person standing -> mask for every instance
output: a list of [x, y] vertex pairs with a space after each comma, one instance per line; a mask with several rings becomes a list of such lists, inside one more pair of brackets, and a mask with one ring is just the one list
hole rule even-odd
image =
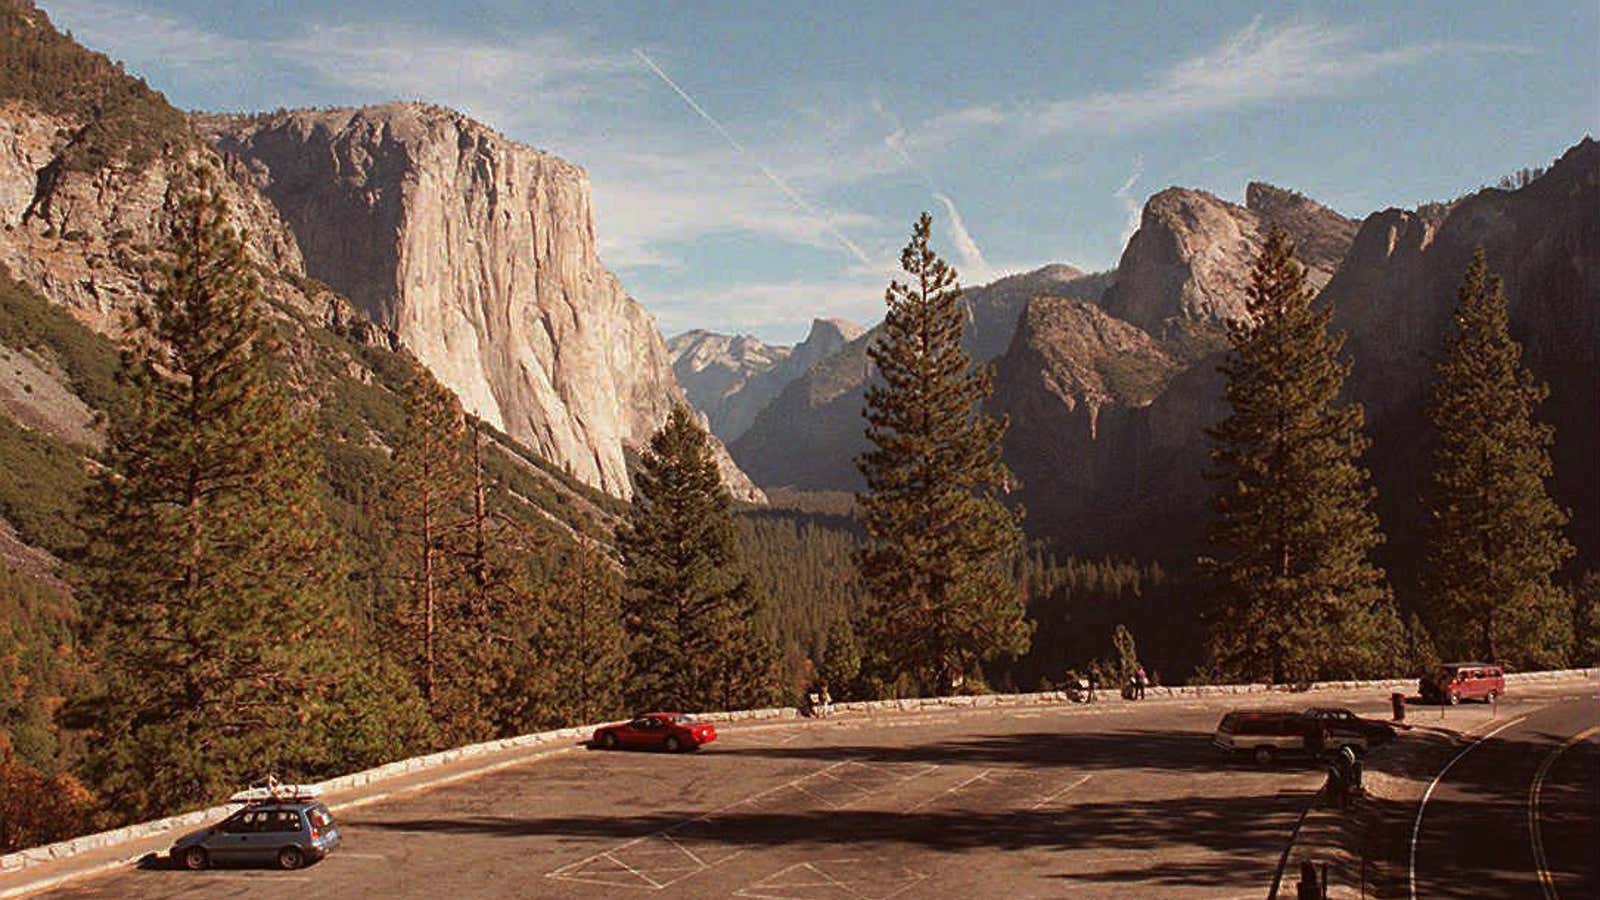
[[1088, 676], [1088, 702], [1092, 703], [1095, 702], [1099, 679], [1098, 672], [1095, 668], [1090, 668]]
[[1135, 699], [1141, 700], [1145, 698], [1145, 691], [1147, 683], [1147, 676], [1144, 668], [1141, 664], [1137, 669], [1134, 676], [1135, 695]]

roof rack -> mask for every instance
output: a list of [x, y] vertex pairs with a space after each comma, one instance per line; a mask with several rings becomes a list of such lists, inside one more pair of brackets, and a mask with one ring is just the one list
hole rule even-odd
[[320, 789], [313, 785], [291, 784], [282, 783], [274, 776], [269, 776], [266, 781], [234, 793], [229, 797], [227, 802], [247, 804], [251, 803], [308, 801], [318, 799], [321, 793]]

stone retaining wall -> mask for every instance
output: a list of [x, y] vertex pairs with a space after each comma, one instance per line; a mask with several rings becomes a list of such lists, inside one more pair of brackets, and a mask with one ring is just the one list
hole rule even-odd
[[[598, 724], [553, 730], [474, 744], [390, 763], [315, 784], [324, 794], [354, 789], [461, 760], [506, 750], [551, 747], [588, 738]], [[0, 856], [0, 874], [10, 874], [40, 863], [68, 858], [86, 852], [182, 829], [190, 829], [220, 819], [238, 806], [221, 805], [32, 848]], [[974, 708], [1071, 702], [1063, 691], [846, 702], [832, 705], [835, 712], [871, 713], [949, 708]], [[1147, 687], [1147, 697], [1203, 697], [1291, 692], [1292, 688], [1259, 684]], [[699, 717], [713, 723], [798, 718], [798, 710], [788, 707], [706, 713]], [[1416, 685], [1416, 679], [1391, 679], [1383, 680], [1324, 682], [1310, 685], [1307, 691], [1367, 689], [1404, 689]], [[1508, 674], [1507, 682], [1548, 681], [1596, 676], [1598, 669], [1581, 669]], [[1103, 690], [1107, 702], [1124, 702], [1115, 690]]]

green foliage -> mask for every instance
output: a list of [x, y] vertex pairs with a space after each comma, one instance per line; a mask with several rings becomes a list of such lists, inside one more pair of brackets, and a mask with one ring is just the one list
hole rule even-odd
[[1000, 440], [1006, 424], [980, 414], [978, 407], [991, 390], [988, 371], [972, 372], [961, 342], [965, 318], [955, 272], [928, 246], [932, 219], [924, 212], [900, 258], [908, 283], [892, 281], [886, 293], [887, 312], [879, 339], [867, 350], [884, 383], [868, 388], [864, 413], [871, 448], [857, 461], [868, 488], [859, 500], [867, 542], [860, 555], [860, 568], [872, 604], [863, 621], [872, 624], [868, 638], [887, 682], [907, 675], [922, 691], [948, 695], [987, 659], [1026, 652], [1029, 636], [1021, 597], [1009, 577], [1022, 540], [1017, 518], [995, 495], [1010, 479], [1000, 459]]
[[1418, 615], [1414, 611], [1407, 621], [1405, 633], [1407, 653], [1406, 658], [1407, 674], [1414, 677], [1421, 677], [1435, 671], [1442, 662], [1436, 650], [1431, 636]]
[[27, 542], [61, 556], [83, 543], [83, 533], [76, 520], [78, 502], [89, 482], [85, 460], [81, 452], [51, 435], [24, 429], [5, 416], [0, 416], [0, 516], [14, 525], [19, 535]]
[[1016, 685], [1019, 690], [1043, 689], [1060, 681], [1068, 670], [1084, 671], [1109, 648], [1105, 640], [1120, 626], [1144, 636], [1139, 654], [1152, 679], [1163, 669], [1171, 683], [1177, 683], [1200, 662], [1196, 637], [1201, 631], [1197, 586], [1190, 580], [1172, 577], [1160, 566], [1129, 561], [1069, 559], [1061, 562], [1034, 552], [1019, 564], [1016, 579], [1028, 598], [1028, 616], [1037, 626], [1028, 653], [1011, 665], [994, 668], [997, 676]]
[[1454, 332], [1447, 342], [1427, 411], [1437, 435], [1431, 484], [1426, 498], [1427, 554], [1423, 572], [1424, 594], [1435, 638], [1446, 655], [1509, 661], [1524, 667], [1563, 665], [1573, 640], [1567, 600], [1551, 579], [1574, 551], [1561, 533], [1569, 517], [1550, 497], [1545, 484], [1552, 475], [1553, 428], [1535, 420], [1533, 410], [1549, 393], [1521, 363], [1521, 346], [1509, 336], [1507, 304], [1500, 279], [1489, 272], [1485, 255], [1480, 248], [1470, 264], [1458, 293]]
[[770, 508], [746, 510], [734, 518], [739, 557], [749, 577], [753, 595], [759, 599], [756, 616], [758, 631], [775, 642], [781, 678], [790, 692], [801, 690], [821, 661], [819, 650], [826, 645], [826, 636], [836, 623], [853, 621], [862, 612], [864, 591], [853, 559], [860, 542], [848, 519]]
[[831, 697], [835, 700], [864, 699], [857, 696], [856, 682], [862, 670], [863, 652], [853, 623], [847, 619], [838, 619], [830, 626], [817, 668], [818, 677], [828, 686]]
[[1588, 667], [1600, 663], [1600, 572], [1589, 571], [1572, 587], [1574, 644], [1571, 661], [1575, 666]]
[[628, 591], [624, 608], [629, 638], [628, 702], [632, 707], [688, 710], [731, 709], [761, 705], [773, 696], [772, 648], [755, 627], [756, 601], [738, 560], [729, 495], [723, 486], [707, 435], [687, 408], [679, 405], [653, 438], [636, 474], [636, 492], [626, 523], [617, 533], [624, 560]]
[[0, 266], [0, 345], [36, 353], [54, 362], [63, 371], [72, 390], [94, 410], [108, 410], [118, 407], [122, 401], [122, 390], [116, 379], [118, 356], [115, 344], [107, 338], [87, 329], [66, 311], [52, 304], [27, 285], [13, 279]]
[[130, 76], [105, 56], [83, 48], [70, 37], [57, 31], [44, 13], [25, 0], [0, 0], [0, 99], [23, 100], [48, 113], [66, 117], [78, 125], [58, 159], [66, 170], [92, 171], [113, 163], [126, 163], [138, 169], [162, 152], [166, 146], [193, 140], [185, 116], [142, 80]]
[[1117, 685], [1125, 685], [1132, 681], [1140, 665], [1136, 643], [1133, 636], [1124, 625], [1118, 623], [1112, 635], [1113, 659], [1113, 671], [1116, 679], [1113, 683]]
[[1316, 309], [1287, 235], [1275, 228], [1252, 268], [1247, 298], [1249, 320], [1230, 326], [1231, 353], [1222, 368], [1231, 415], [1208, 432], [1213, 444], [1211, 477], [1218, 485], [1209, 537], [1219, 553], [1210, 570], [1216, 591], [1210, 650], [1214, 669], [1225, 677], [1285, 684], [1346, 675], [1378, 674], [1396, 654], [1400, 629], [1385, 575], [1370, 559], [1382, 539], [1372, 506], [1375, 495], [1360, 459], [1369, 443], [1362, 433], [1363, 412], [1359, 404], [1339, 404], [1339, 393], [1349, 369], [1338, 357], [1344, 337], [1327, 332], [1332, 309]]
[[53, 713], [70, 697], [89, 688], [89, 677], [79, 659], [74, 632], [76, 617], [72, 600], [60, 586], [23, 575], [8, 564], [0, 563], [0, 757], [10, 756], [36, 770], [55, 772], [73, 763], [80, 749], [56, 726]]
[[304, 417], [294, 414], [286, 394], [268, 379], [259, 287], [208, 174], [201, 172], [199, 193], [185, 199], [172, 227], [172, 261], [154, 298], [137, 309], [135, 336], [123, 359], [133, 406], [116, 421], [86, 515], [95, 524], [83, 556], [94, 664], [105, 679], [105, 692], [78, 705], [94, 736], [90, 770], [117, 812], [144, 817], [212, 802], [249, 780], [273, 773], [296, 779], [335, 770], [353, 761], [333, 739], [364, 732], [367, 758], [395, 753], [409, 743], [404, 722], [355, 725], [383, 695], [403, 706], [404, 682], [377, 683], [338, 615], [345, 570], [322, 514], [317, 481], [320, 460]]
[[395, 451], [385, 507], [388, 537], [400, 557], [399, 567], [389, 574], [404, 585], [386, 619], [385, 643], [391, 655], [402, 663], [449, 740], [482, 738], [477, 694], [462, 651], [467, 631], [464, 575], [456, 555], [468, 489], [464, 418], [458, 399], [424, 368], [416, 368], [405, 393], [406, 423]]
[[610, 559], [597, 549], [583, 544], [570, 547], [536, 593], [538, 626], [529, 643], [527, 657], [532, 661], [513, 692], [527, 698], [527, 707], [519, 730], [528, 731], [604, 721], [623, 716], [622, 689], [628, 674], [622, 611], [622, 578]]

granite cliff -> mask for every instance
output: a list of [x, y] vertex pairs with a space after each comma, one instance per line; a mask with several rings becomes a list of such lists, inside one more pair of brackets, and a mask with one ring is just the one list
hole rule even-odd
[[[866, 390], [875, 373], [866, 351], [879, 332], [876, 326], [845, 344], [839, 351], [812, 364], [804, 374], [794, 379], [756, 416], [750, 428], [729, 446], [740, 466], [762, 485], [794, 485], [806, 488], [852, 490], [861, 485], [854, 458], [867, 448], [861, 414]], [[963, 338], [964, 348], [975, 363], [987, 363], [1005, 350], [1031, 297], [1046, 294], [1094, 299], [1105, 289], [1106, 273], [1086, 274], [1068, 265], [1054, 264], [965, 290], [962, 300], [968, 311], [968, 325]]]
[[[460, 396], [467, 409], [549, 458], [581, 481], [623, 498], [631, 495], [625, 454], [644, 444], [682, 395], [654, 321], [598, 259], [588, 177], [580, 167], [511, 140], [459, 113], [423, 104], [391, 104], [356, 109], [310, 110], [244, 117], [200, 115], [195, 123], [275, 207], [298, 241], [308, 275], [332, 286], [397, 338]], [[737, 497], [757, 501], [763, 496], [718, 448], [725, 479]]]
[[691, 403], [707, 416], [713, 434], [730, 443], [747, 431], [757, 415], [791, 382], [804, 375], [815, 363], [832, 355], [863, 333], [863, 328], [841, 318], [815, 318], [805, 339], [796, 345], [768, 345], [749, 335], [726, 335], [697, 329], [668, 339], [667, 345], [675, 374]]

